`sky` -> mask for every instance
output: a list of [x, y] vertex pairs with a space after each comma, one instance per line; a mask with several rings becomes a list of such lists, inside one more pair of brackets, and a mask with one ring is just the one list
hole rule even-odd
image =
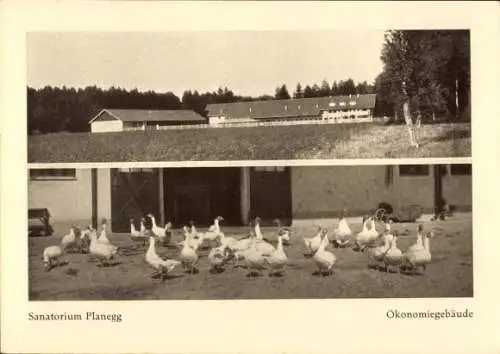
[[320, 84], [324, 78], [331, 84], [335, 80], [344, 80], [351, 78], [356, 82], [367, 81], [371, 84], [382, 69], [380, 54], [383, 42], [383, 31], [276, 31], [216, 32], [212, 31], [168, 32], [31, 32], [27, 38], [27, 86], [39, 88], [47, 85], [73, 87], [98, 86], [104, 89], [113, 86], [128, 89], [136, 88], [141, 91], [173, 92], [180, 97], [185, 90], [196, 89], [200, 92], [213, 91], [226, 86], [236, 94], [254, 96], [273, 93], [277, 85], [286, 84], [291, 94], [299, 82], [304, 85]]

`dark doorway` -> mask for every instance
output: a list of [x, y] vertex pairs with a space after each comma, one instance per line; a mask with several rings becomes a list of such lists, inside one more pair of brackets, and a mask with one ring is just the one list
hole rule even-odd
[[261, 225], [270, 225], [275, 218], [280, 218], [283, 225], [289, 226], [292, 220], [291, 193], [291, 178], [290, 167], [269, 167], [253, 167], [250, 171], [251, 208], [250, 215], [251, 218], [258, 216], [262, 219]]
[[137, 228], [139, 223], [140, 218], [149, 213], [153, 213], [158, 221], [161, 219], [159, 213], [159, 173], [158, 169], [111, 169], [111, 214], [112, 222], [111, 226], [113, 232], [130, 232], [130, 219], [134, 218]]
[[170, 168], [164, 169], [165, 203], [166, 220], [170, 220], [174, 227], [179, 227], [193, 220], [198, 226], [207, 226], [212, 224], [214, 218], [219, 215], [225, 217], [224, 225], [231, 226], [241, 226], [240, 168], [224, 167], [213, 168], [203, 167], [201, 168]]

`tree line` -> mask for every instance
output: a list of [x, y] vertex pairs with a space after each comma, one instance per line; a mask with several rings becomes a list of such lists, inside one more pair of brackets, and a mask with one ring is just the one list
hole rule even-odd
[[[255, 97], [238, 95], [226, 87], [210, 92], [200, 93], [196, 90], [186, 90], [180, 99], [173, 92], [160, 93], [152, 91], [141, 92], [136, 89], [130, 90], [113, 87], [106, 89], [93, 86], [82, 89], [47, 86], [41, 89], [27, 88], [27, 94], [28, 134], [48, 133], [65, 131], [70, 132], [83, 132], [90, 131], [88, 121], [103, 108], [114, 109], [167, 109], [171, 110], [190, 109], [205, 117], [207, 116], [206, 108], [207, 104], [280, 99], [287, 99], [291, 97], [285, 84], [277, 87], [274, 96], [268, 95], [263, 95]], [[296, 98], [319, 97], [331, 95], [365, 93], [373, 92], [374, 88], [365, 81], [356, 85], [351, 78], [345, 81], [335, 82], [330, 86], [325, 79], [321, 85], [316, 84], [308, 85], [303, 89], [299, 82], [292, 96]]]
[[470, 120], [470, 36], [468, 30], [398, 30], [386, 32], [380, 58], [383, 63], [383, 69], [372, 84], [366, 81], [355, 83], [351, 78], [330, 83], [324, 79], [320, 84], [315, 83], [304, 85], [298, 83], [291, 94], [285, 84], [277, 86], [273, 95], [263, 95], [256, 97], [238, 95], [226, 87], [212, 92], [201, 93], [196, 90], [186, 90], [180, 98], [171, 92], [160, 93], [152, 91], [143, 92], [113, 87], [105, 89], [94, 86], [81, 89], [48, 86], [40, 89], [27, 88], [28, 134], [44, 133], [65, 131], [74, 132], [83, 132], [91, 130], [87, 122], [103, 108], [118, 109], [190, 109], [206, 117], [205, 109], [208, 104], [263, 100], [318, 97], [357, 94], [376, 93], [377, 97], [374, 115], [379, 116], [390, 116], [396, 121], [400, 120], [402, 103], [405, 99], [401, 84], [405, 81], [407, 94], [410, 100], [412, 112], [420, 112], [424, 120], [432, 120], [443, 117], [452, 120]]

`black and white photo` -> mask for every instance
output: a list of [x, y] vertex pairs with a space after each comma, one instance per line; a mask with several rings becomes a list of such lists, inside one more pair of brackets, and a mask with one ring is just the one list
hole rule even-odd
[[31, 300], [124, 300], [175, 299], [179, 300], [252, 299], [473, 297], [472, 226], [472, 166], [468, 164], [437, 165], [295, 166], [52, 169], [30, 169], [29, 196], [31, 235], [29, 239], [29, 296]]
[[333, 159], [380, 158], [471, 157], [470, 33], [468, 29], [394, 30], [296, 31], [158, 32], [57, 32], [29, 33], [27, 39], [28, 161], [36, 163], [93, 162]]

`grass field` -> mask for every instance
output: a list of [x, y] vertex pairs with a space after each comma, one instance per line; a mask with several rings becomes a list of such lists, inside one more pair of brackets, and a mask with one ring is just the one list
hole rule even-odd
[[[472, 223], [471, 214], [464, 214], [445, 221], [424, 222], [425, 230], [435, 229], [436, 235], [431, 244], [433, 259], [425, 274], [412, 276], [400, 273], [386, 273], [368, 268], [364, 255], [349, 249], [334, 249], [337, 259], [333, 276], [326, 277], [313, 275], [317, 268], [313, 260], [305, 258], [302, 237], [312, 237], [317, 226], [316, 222], [298, 222], [292, 228], [291, 244], [285, 248], [289, 261], [289, 267], [283, 277], [269, 277], [265, 271], [261, 277], [251, 278], [246, 276], [248, 270], [228, 265], [225, 272], [213, 274], [208, 271], [207, 249], [200, 251], [199, 274], [189, 275], [179, 267], [172, 273], [172, 277], [163, 283], [151, 277], [153, 273], [144, 260], [144, 249], [134, 249], [127, 234], [113, 234], [109, 237], [112, 242], [122, 248], [116, 266], [102, 268], [86, 254], [68, 254], [63, 258], [70, 263], [52, 269], [48, 272], [44, 271], [41, 255], [45, 246], [57, 243], [64, 232], [48, 237], [33, 237], [29, 239], [29, 300], [135, 300], [158, 299], [271, 299], [352, 298], [435, 297], [473, 297]], [[415, 241], [416, 223], [394, 224], [394, 230], [399, 230], [398, 247], [404, 250]], [[175, 258], [180, 250], [174, 248], [162, 248], [156, 249], [160, 255]], [[226, 235], [244, 235], [248, 230], [241, 228], [222, 228]], [[274, 240], [275, 229], [264, 228], [264, 236]], [[357, 233], [361, 228], [360, 223], [350, 225]], [[173, 242], [180, 240], [181, 236], [178, 230], [174, 235]], [[332, 226], [331, 221], [324, 226]]]
[[65, 133], [29, 136], [28, 141], [28, 163], [91, 162], [172, 161], [258, 160], [374, 158], [435, 157], [471, 157], [471, 135], [470, 124], [441, 124], [423, 125], [419, 132], [421, 147], [417, 149], [409, 147], [406, 126], [389, 126], [366, 123], [344, 124], [234, 128], [122, 132], [93, 134], [89, 133]]

